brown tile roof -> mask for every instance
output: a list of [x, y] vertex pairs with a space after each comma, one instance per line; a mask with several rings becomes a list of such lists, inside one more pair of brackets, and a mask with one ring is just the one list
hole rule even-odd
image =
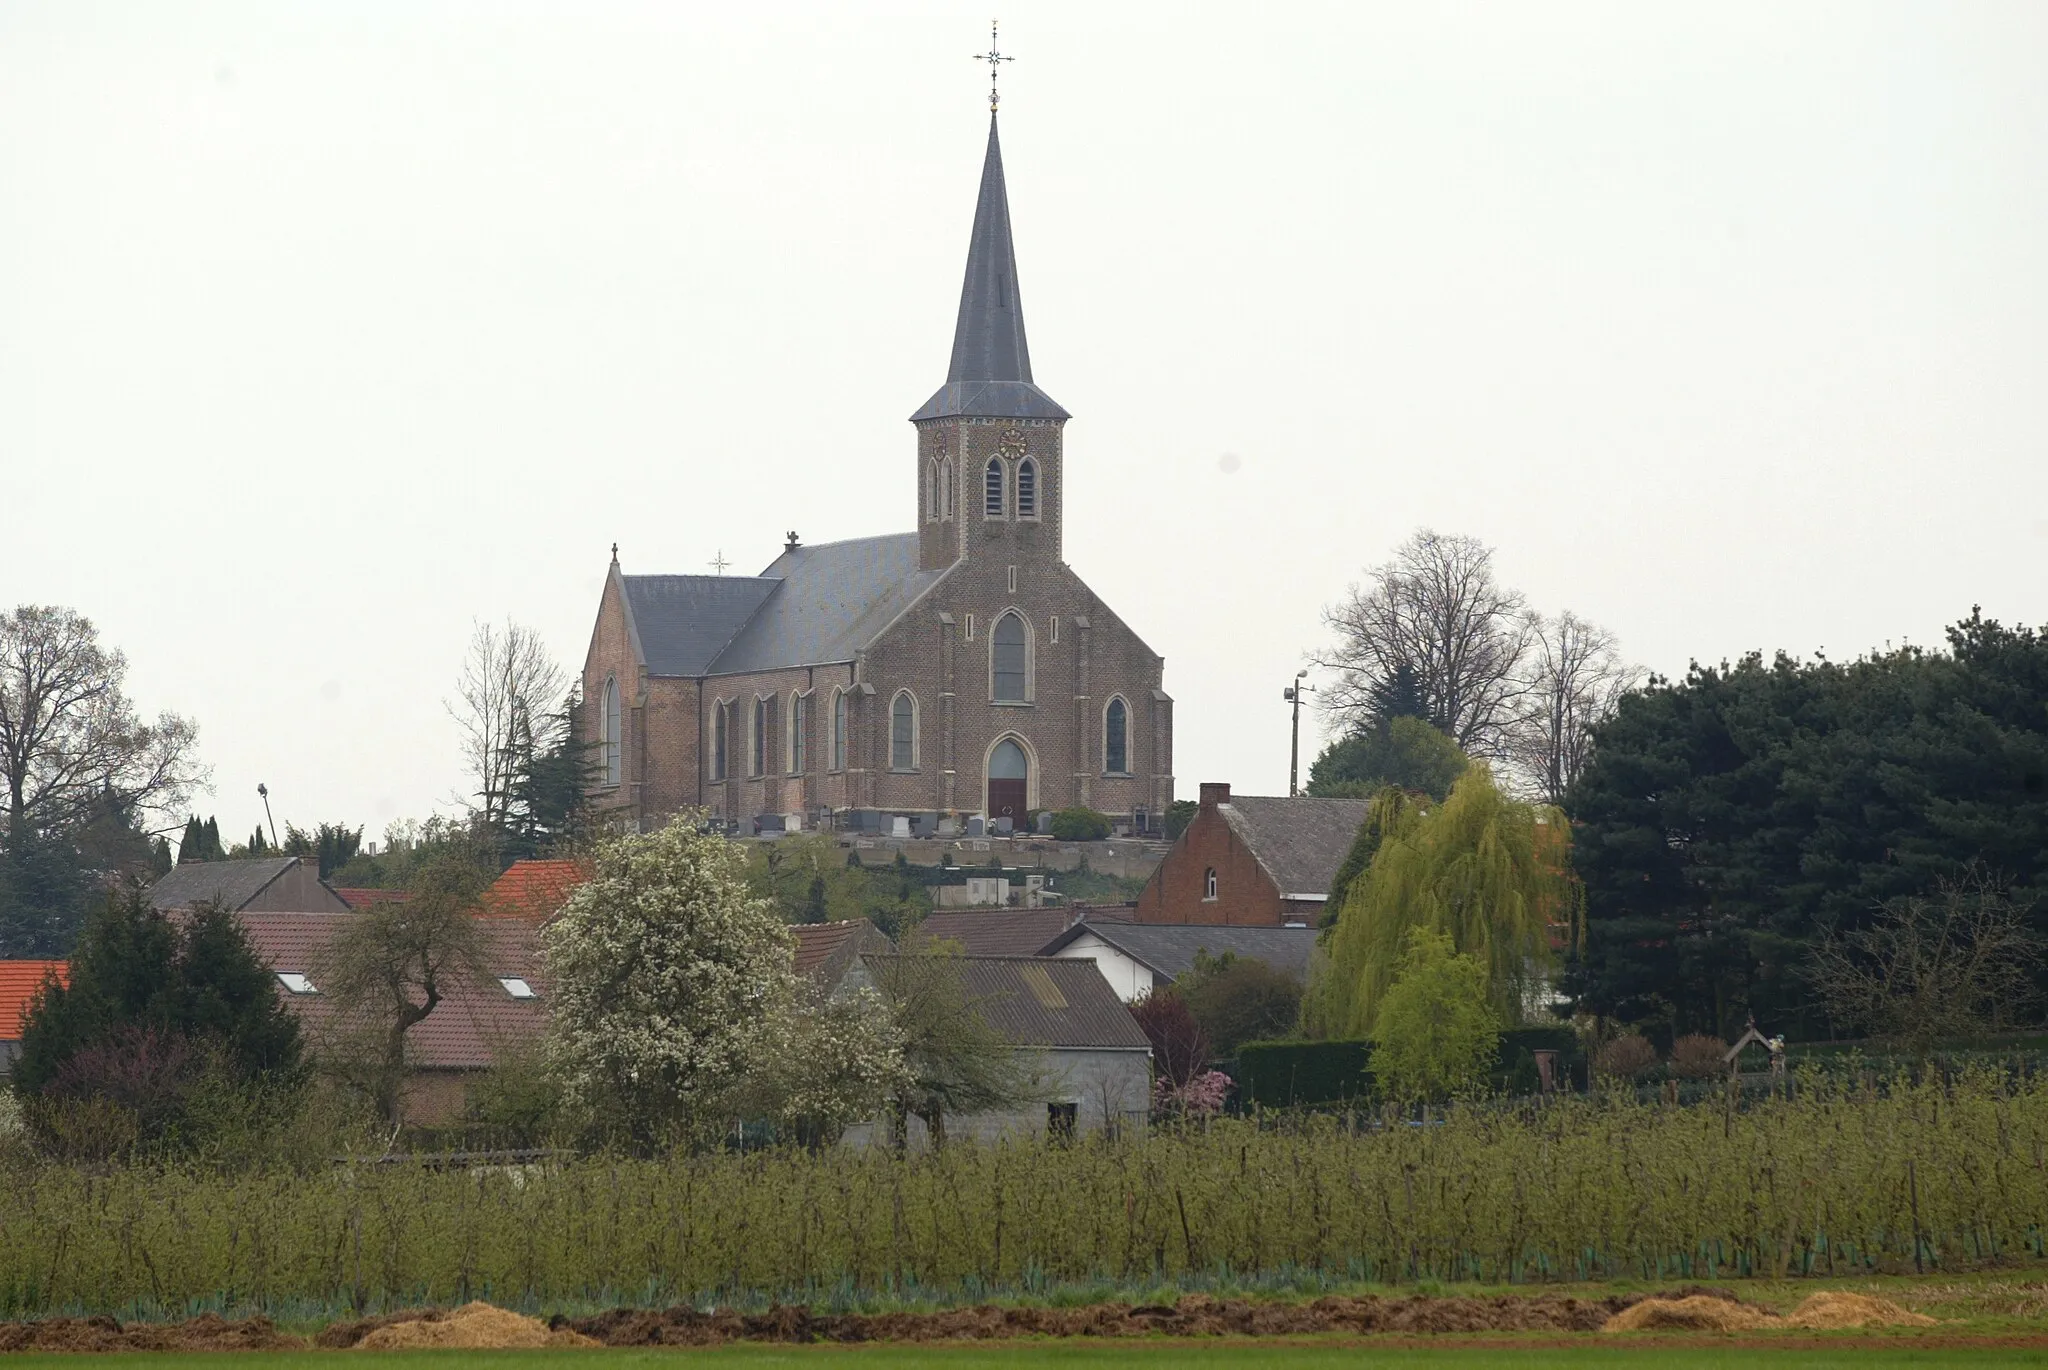
[[564, 859], [518, 860], [501, 874], [484, 896], [482, 912], [484, 916], [517, 918], [542, 923], [553, 917], [574, 890], [589, 879], [590, 871], [583, 863]]
[[[958, 959], [966, 990], [991, 1027], [1015, 1046], [1078, 1049], [1147, 1049], [1148, 1038], [1092, 960], [967, 955]], [[886, 977], [892, 956], [868, 955], [864, 959], [873, 975]]]
[[68, 962], [56, 960], [0, 960], [0, 1040], [19, 1040], [26, 1012], [47, 978], [53, 974], [60, 984], [68, 984]]
[[1349, 850], [1366, 815], [1369, 800], [1304, 797], [1233, 796], [1217, 809], [1274, 881], [1282, 895], [1326, 895], [1337, 870]]
[[[531, 1040], [544, 1028], [546, 987], [530, 925], [509, 920], [485, 921], [490, 977], [480, 983], [466, 978], [447, 988], [435, 1011], [407, 1033], [416, 1066], [426, 1069], [480, 1069], [493, 1065], [498, 1045]], [[259, 958], [275, 972], [312, 975], [317, 990], [317, 968], [322, 950], [353, 914], [243, 912], [238, 916]], [[293, 995], [279, 986], [280, 999], [298, 1015], [313, 1042], [343, 1025], [332, 1001], [321, 995]], [[497, 976], [524, 978], [542, 998], [515, 1001]]]
[[791, 925], [789, 930], [795, 937], [794, 967], [798, 974], [809, 978], [827, 989], [836, 986], [857, 957], [868, 952], [884, 953], [893, 950], [893, 944], [867, 918], [828, 923]]
[[362, 908], [374, 902], [405, 902], [411, 899], [412, 893], [406, 890], [373, 888], [331, 887], [351, 908]]

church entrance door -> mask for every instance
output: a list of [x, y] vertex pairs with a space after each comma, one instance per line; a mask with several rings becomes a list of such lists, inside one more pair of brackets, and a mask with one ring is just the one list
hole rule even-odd
[[1020, 828], [1023, 824], [1028, 802], [1028, 761], [1023, 750], [1015, 740], [1006, 738], [991, 753], [988, 769], [987, 816], [991, 819], [1007, 816]]

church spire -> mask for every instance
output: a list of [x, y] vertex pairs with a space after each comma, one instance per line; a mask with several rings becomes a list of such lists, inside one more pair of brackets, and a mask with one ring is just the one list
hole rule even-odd
[[955, 416], [1066, 419], [1069, 414], [1033, 383], [1025, 331], [996, 117], [992, 110], [988, 145], [976, 208], [947, 382], [913, 417], [913, 421]]

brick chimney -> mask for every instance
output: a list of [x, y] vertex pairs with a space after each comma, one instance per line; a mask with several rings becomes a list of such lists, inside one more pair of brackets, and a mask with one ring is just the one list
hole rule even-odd
[[1203, 811], [1210, 811], [1220, 804], [1226, 804], [1230, 801], [1231, 791], [1229, 782], [1202, 782], [1199, 787], [1199, 808]]

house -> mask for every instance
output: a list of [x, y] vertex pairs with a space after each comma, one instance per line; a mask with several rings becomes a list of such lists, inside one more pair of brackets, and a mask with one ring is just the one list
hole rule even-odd
[[867, 953], [886, 954], [894, 950], [894, 944], [867, 918], [824, 923], [793, 925], [790, 929], [795, 939], [794, 962], [797, 973], [809, 981], [828, 997], [842, 985], [849, 970]]
[[1228, 783], [1202, 783], [1197, 812], [1141, 892], [1135, 918], [1143, 923], [1257, 926], [1317, 925], [1329, 887], [1364, 822], [1369, 802], [1362, 799], [1232, 796]]
[[1067, 928], [1039, 951], [1042, 956], [1090, 960], [1125, 1002], [1136, 1002], [1158, 987], [1169, 985], [1192, 969], [1200, 952], [1217, 958], [1230, 953], [1241, 959], [1262, 961], [1306, 985], [1309, 962], [1319, 934], [1315, 927], [1276, 926], [1182, 925], [1080, 921]]
[[591, 870], [585, 863], [562, 859], [520, 859], [513, 862], [497, 879], [482, 898], [482, 916], [515, 918], [538, 924], [550, 920], [559, 912], [571, 893], [590, 878]]
[[285, 856], [214, 862], [192, 862], [178, 866], [158, 880], [148, 891], [152, 908], [167, 912], [185, 909], [201, 903], [217, 902], [232, 912], [347, 912], [351, 905], [320, 878], [317, 858]]
[[[471, 1079], [496, 1064], [502, 1052], [535, 1040], [544, 1029], [546, 984], [539, 962], [532, 926], [519, 919], [483, 920], [489, 974], [483, 978], [461, 977], [446, 986], [435, 1010], [406, 1033], [411, 1075], [404, 1102], [406, 1122], [429, 1125], [448, 1123], [460, 1118]], [[297, 1017], [311, 1049], [333, 1048], [352, 1028], [323, 994], [318, 979], [322, 953], [352, 913], [248, 911], [239, 919], [259, 959], [274, 973], [280, 998]]]
[[[1006, 1135], [1069, 1136], [1144, 1123], [1149, 1114], [1151, 1067], [1150, 1042], [1128, 1009], [1088, 960], [971, 955], [945, 959], [958, 965], [967, 998], [1036, 1075], [1043, 1087], [1043, 1098], [1015, 1109], [947, 1120], [947, 1137], [992, 1140]], [[874, 984], [889, 972], [893, 954], [867, 954], [849, 972], [846, 983]], [[871, 1144], [887, 1136], [880, 1120], [849, 1129], [846, 1140], [853, 1145]], [[909, 1143], [914, 1146], [929, 1142], [921, 1121], [911, 1119]]]
[[52, 960], [0, 960], [0, 1078], [8, 1075], [19, 1051], [23, 1025], [29, 1008], [47, 980], [54, 977], [59, 984], [68, 984], [68, 962]]
[[965, 954], [996, 956], [1038, 956], [1049, 943], [1083, 915], [1104, 922], [1116, 920], [1129, 906], [1055, 907], [1028, 909], [993, 909], [969, 911], [936, 911], [917, 924], [920, 934], [957, 944]]

